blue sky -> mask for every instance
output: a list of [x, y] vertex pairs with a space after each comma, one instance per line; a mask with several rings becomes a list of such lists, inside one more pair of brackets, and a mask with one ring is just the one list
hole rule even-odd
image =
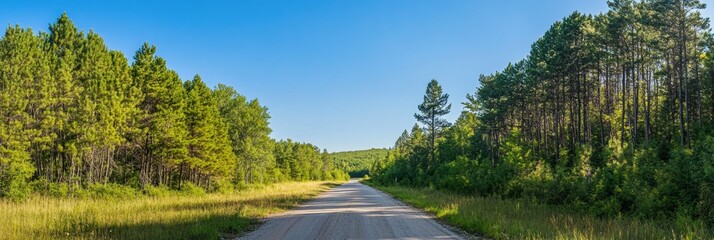
[[[451, 122], [457, 117], [466, 94], [475, 92], [478, 75], [491, 73], [525, 57], [534, 41], [546, 31], [551, 24], [576, 10], [585, 13], [599, 13], [607, 10], [605, 0], [474, 1], [468, 0], [430, 1], [415, 0], [254, 1], [66, 1], [0, 1], [0, 24], [21, 26], [43, 31], [64, 11], [81, 30], [93, 30], [101, 35], [110, 49], [122, 50], [130, 59], [144, 41], [157, 45], [159, 55], [167, 60], [168, 65], [187, 80], [197, 73], [211, 86], [223, 83], [234, 87], [249, 98], [258, 98], [270, 111], [274, 138], [309, 142], [332, 151], [353, 150], [377, 147], [390, 147], [401, 132], [415, 124], [414, 116], [429, 80], [437, 79], [451, 96], [452, 112], [446, 118]], [[706, 9], [704, 15], [710, 18], [712, 10]]]

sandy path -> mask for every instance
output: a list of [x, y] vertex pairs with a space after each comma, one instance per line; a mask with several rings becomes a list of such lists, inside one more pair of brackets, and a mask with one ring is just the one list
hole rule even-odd
[[463, 237], [446, 228], [434, 220], [428, 215], [409, 207], [377, 190], [355, 181], [350, 182], [334, 188], [327, 192], [287, 213], [272, 217], [258, 229], [240, 239], [462, 239]]

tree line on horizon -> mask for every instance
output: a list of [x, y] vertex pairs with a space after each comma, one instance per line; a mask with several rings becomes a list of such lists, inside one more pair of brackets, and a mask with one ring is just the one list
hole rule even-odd
[[479, 76], [479, 86], [474, 94], [468, 94], [461, 114], [453, 125], [440, 118], [451, 110], [447, 96], [435, 80], [430, 82], [416, 118], [422, 124], [403, 132], [386, 158], [373, 164], [370, 172], [377, 183], [416, 186], [429, 186], [470, 194], [530, 199], [547, 204], [566, 205], [601, 216], [617, 216], [623, 213], [642, 218], [690, 220], [714, 226], [714, 50], [714, 42], [708, 20], [699, 13], [706, 5], [696, 0], [608, 0], [609, 12], [595, 15], [586, 15], [576, 12], [553, 24], [532, 46], [528, 56], [498, 72]]
[[90, 30], [87, 34], [79, 31], [65, 13], [49, 26], [49, 32], [34, 33], [31, 29], [18, 26], [9, 26], [0, 40], [0, 196], [21, 199], [33, 191], [48, 191], [59, 186], [72, 189], [98, 184], [114, 183], [142, 189], [146, 186], [165, 186], [177, 190], [189, 183], [211, 191], [227, 189], [244, 184], [265, 183], [294, 180], [320, 180], [347, 179], [346, 174], [334, 167], [328, 154], [312, 144], [270, 139], [269, 112], [257, 99], [249, 100], [231, 87], [221, 84], [211, 90], [198, 75], [184, 82], [176, 72], [168, 68], [165, 60], [155, 55], [156, 47], [146, 43], [135, 53], [131, 65], [122, 52], [108, 49], [100, 35]]
[[389, 150], [385, 148], [370, 148], [372, 149], [361, 150], [347, 151], [331, 153], [330, 154], [334, 161], [335, 166], [347, 172], [351, 178], [362, 178], [369, 175], [369, 170], [373, 162], [384, 158]]

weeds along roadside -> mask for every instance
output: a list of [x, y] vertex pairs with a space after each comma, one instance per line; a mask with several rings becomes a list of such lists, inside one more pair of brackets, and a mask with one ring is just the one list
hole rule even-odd
[[468, 232], [497, 239], [713, 239], [714, 235], [702, 225], [690, 222], [673, 220], [665, 222], [657, 222], [629, 217], [601, 218], [578, 212], [565, 206], [558, 206], [546, 205], [520, 199], [503, 199], [496, 197], [483, 197], [457, 194], [426, 188], [414, 188], [399, 186], [382, 186], [369, 181], [364, 181], [369, 185], [381, 190], [406, 203], [435, 215], [436, 217]]

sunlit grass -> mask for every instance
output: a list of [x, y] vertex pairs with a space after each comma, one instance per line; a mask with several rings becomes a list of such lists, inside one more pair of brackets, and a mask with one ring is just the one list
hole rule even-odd
[[563, 207], [544, 205], [522, 200], [502, 199], [494, 197], [487, 197], [465, 196], [443, 192], [427, 188], [417, 189], [404, 187], [386, 186], [374, 186], [414, 206], [425, 210], [448, 222], [469, 232], [498, 239], [714, 239], [714, 235], [702, 225], [691, 223], [662, 222], [646, 221], [626, 217], [610, 218], [600, 218], [572, 211]]
[[261, 187], [256, 187], [229, 194], [212, 194], [201, 196], [139, 197], [130, 199], [119, 200], [34, 197], [26, 201], [18, 203], [7, 201], [0, 201], [0, 239], [47, 239], [64, 238], [87, 239], [217, 239], [223, 237], [233, 237], [251, 227], [261, 218], [273, 213], [283, 211], [311, 198], [335, 185], [329, 182], [295, 182], [277, 184]]

